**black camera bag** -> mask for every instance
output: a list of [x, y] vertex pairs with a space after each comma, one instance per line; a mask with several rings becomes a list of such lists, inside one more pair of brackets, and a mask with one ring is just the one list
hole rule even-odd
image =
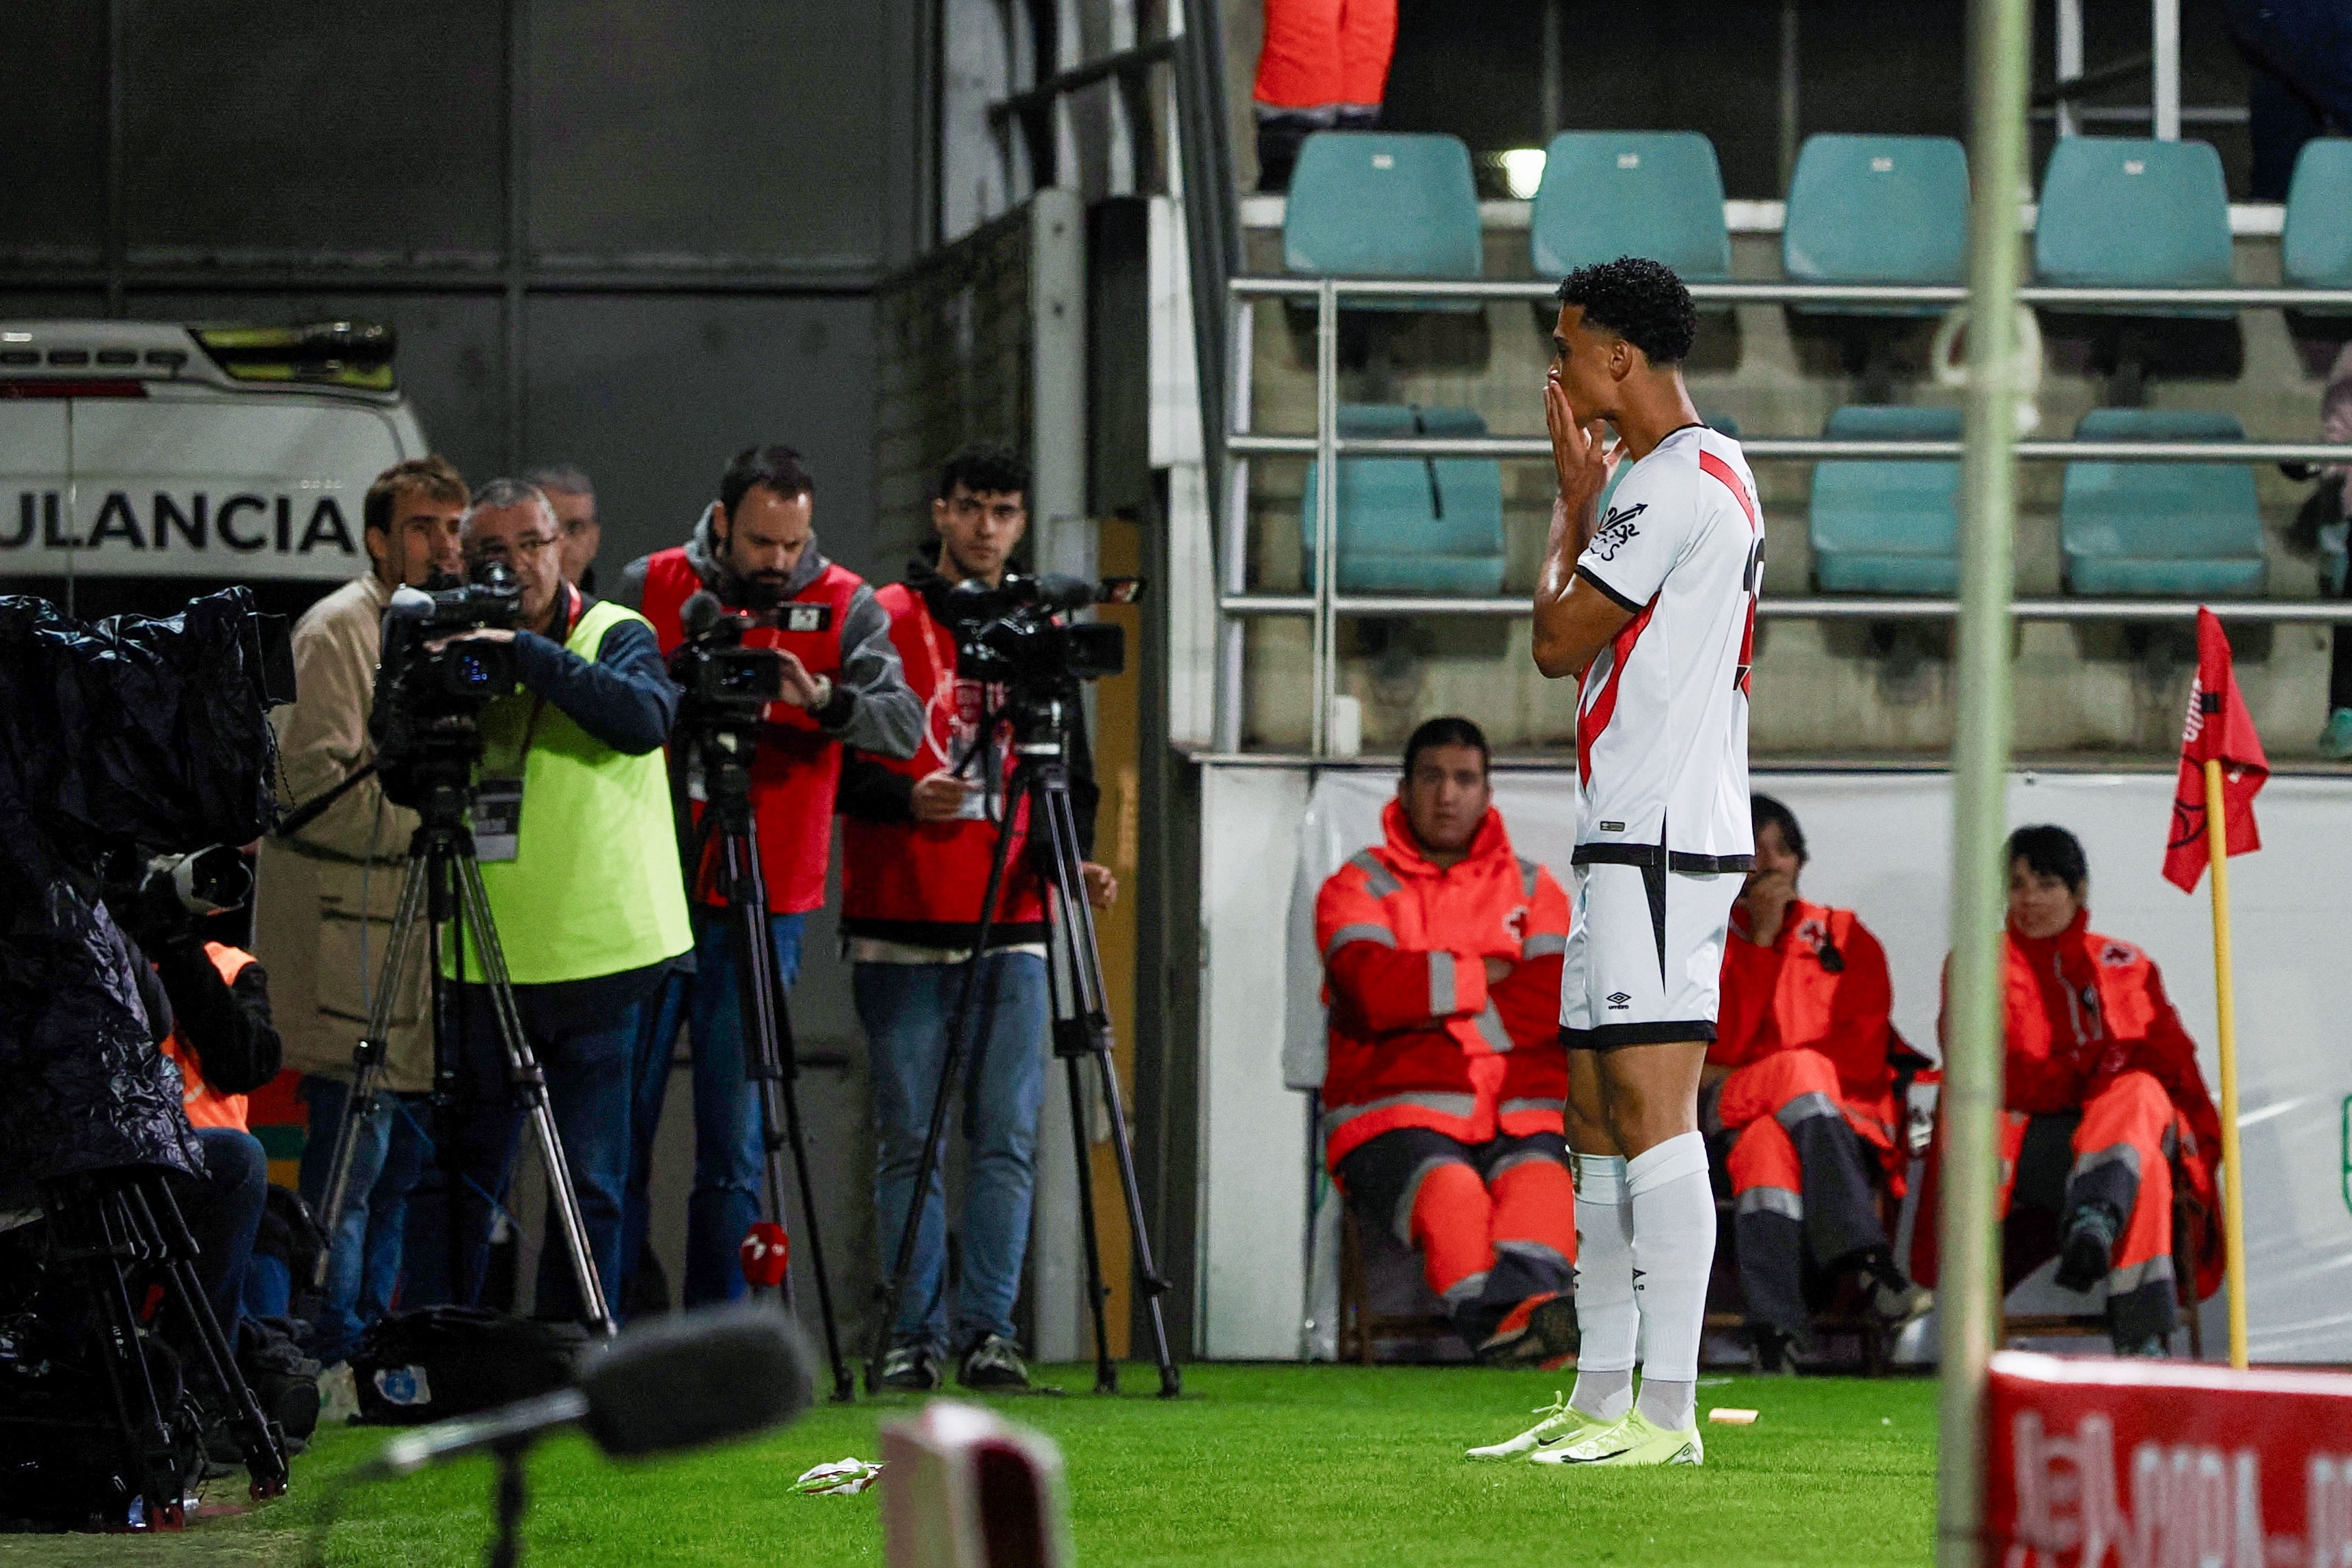
[[419, 1425], [470, 1414], [555, 1390], [570, 1382], [574, 1359], [587, 1340], [577, 1324], [517, 1318], [473, 1308], [444, 1305], [390, 1314], [369, 1327], [350, 1359], [362, 1423], [377, 1425]]

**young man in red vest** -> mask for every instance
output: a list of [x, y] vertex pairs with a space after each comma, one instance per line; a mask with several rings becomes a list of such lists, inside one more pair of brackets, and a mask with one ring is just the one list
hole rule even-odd
[[[1013, 772], [1009, 724], [992, 718], [1006, 694], [959, 674], [956, 635], [940, 611], [958, 583], [1000, 587], [1027, 524], [1028, 468], [1013, 452], [980, 444], [958, 451], [945, 465], [930, 513], [938, 544], [910, 561], [907, 580], [878, 592], [909, 684], [925, 706], [916, 755], [904, 759], [850, 754], [839, 799], [845, 821], [842, 933], [870, 1054], [877, 1139], [876, 1201], [881, 1267], [893, 1266], [977, 928], [988, 870], [1001, 832], [1015, 835], [963, 1038], [970, 1161], [961, 1232], [961, 1282], [951, 1317], [945, 1295], [945, 1209], [937, 1170], [925, 1196], [915, 1252], [881, 1374], [886, 1387], [921, 1391], [940, 1386], [941, 1360], [954, 1351], [962, 1384], [978, 1389], [1027, 1386], [1012, 1319], [1031, 1223], [1037, 1117], [1044, 1092], [1047, 1013], [1045, 887], [1028, 852], [1026, 809], [1000, 823], [1004, 782]], [[1082, 853], [1091, 845], [1097, 794], [1079, 703], [1071, 701], [1065, 752]], [[1107, 907], [1117, 889], [1106, 867], [1083, 866], [1090, 903]]]
[[[783, 604], [821, 605], [828, 613], [824, 630], [793, 631], [763, 622], [744, 633], [744, 647], [773, 649], [782, 668], [782, 697], [764, 713], [750, 782], [778, 969], [788, 988], [797, 976], [804, 914], [823, 904], [844, 744], [894, 757], [913, 751], [921, 709], [904, 682], [887, 616], [865, 580], [822, 555], [814, 532], [814, 482], [795, 450], [776, 444], [739, 453], [687, 544], [646, 556], [625, 569], [625, 594], [653, 624], [665, 657], [686, 639], [680, 612], [692, 594], [708, 591], [726, 608], [769, 619]], [[683, 1299], [688, 1307], [735, 1299], [746, 1292], [738, 1248], [759, 1214], [764, 1144], [758, 1101], [744, 1071], [736, 957], [727, 923], [709, 916], [719, 894], [715, 844], [693, 890], [699, 918], [691, 971], [676, 973], [646, 1009], [636, 1052], [630, 1174], [623, 1248], [625, 1279], [634, 1276], [643, 1258], [650, 1161], [682, 1014], [692, 1040], [696, 1145]]]
[[[2172, 1227], [2175, 1155], [2198, 1202], [2209, 1215], [2216, 1210], [2221, 1127], [2190, 1040], [2164, 990], [2158, 967], [2140, 948], [2087, 930], [2087, 861], [2078, 839], [2061, 826], [2019, 828], [2010, 838], [2000, 1208], [2005, 1218], [2021, 1206], [2055, 1221], [2059, 1287], [2087, 1292], [2104, 1281], [2110, 1339], [2118, 1355], [2167, 1355], [2179, 1306]], [[2197, 1299], [2210, 1296], [2222, 1281], [2221, 1235], [2213, 1225], [2193, 1266]], [[1932, 1284], [1937, 1268], [1935, 1228], [1921, 1225], [1913, 1243], [1914, 1273]], [[2038, 1266], [2050, 1249], [2004, 1245], [2011, 1273]], [[1928, 1162], [1921, 1212], [1934, 1213], [1940, 1136]]]
[[1733, 1193], [1736, 1252], [1749, 1328], [1762, 1371], [1786, 1370], [1789, 1351], [1812, 1348], [1804, 1281], [1808, 1263], [1823, 1277], [1859, 1269], [1875, 1281], [1872, 1308], [1891, 1323], [1908, 1322], [1933, 1302], [1896, 1270], [1878, 1207], [1878, 1183], [1901, 1192], [1903, 1111], [1896, 1092], [1897, 1067], [1927, 1065], [1891, 1028], [1891, 981], [1883, 947], [1853, 912], [1807, 902], [1797, 885], [1809, 856], [1802, 830], [1785, 804], [1761, 794], [1751, 796], [1756, 862], [1731, 915], [1723, 963], [1717, 1032], [1702, 1071], [1701, 1121]]
[[1489, 750], [1481, 730], [1465, 717], [1427, 720], [1408, 739], [1397, 796], [1383, 810], [1384, 841], [1352, 856], [1319, 890], [1316, 920], [1329, 1010], [1329, 1055], [1322, 1093], [1326, 1161], [1363, 1225], [1384, 1227], [1421, 1254], [1425, 1279], [1467, 1346], [1488, 1365], [1534, 1365], [1577, 1348], [1570, 1281], [1576, 1252], [1574, 1201], [1563, 1131], [1568, 1059], [1557, 1035], [1556, 998], [1569, 926], [1568, 896], [1542, 865], [1516, 856], [1488, 783]]

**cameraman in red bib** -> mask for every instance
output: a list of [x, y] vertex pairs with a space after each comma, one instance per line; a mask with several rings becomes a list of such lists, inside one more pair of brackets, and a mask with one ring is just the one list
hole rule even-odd
[[[906, 580], [880, 591], [909, 684], [926, 704], [916, 755], [898, 760], [852, 754], [841, 793], [845, 852], [841, 929], [873, 1071], [878, 1253], [884, 1270], [894, 1264], [977, 928], [988, 871], [1001, 832], [1013, 835], [964, 1040], [969, 1163], [960, 1226], [961, 1277], [950, 1312], [945, 1207], [938, 1169], [924, 1197], [911, 1266], [880, 1374], [883, 1387], [920, 1393], [940, 1387], [950, 1351], [966, 1388], [1026, 1388], [1013, 1319], [1030, 1228], [1038, 1115], [1044, 1094], [1048, 1020], [1045, 887], [1029, 852], [1026, 803], [1002, 823], [1004, 785], [1013, 776], [1011, 724], [998, 716], [1006, 693], [961, 673], [950, 598], [958, 584], [999, 589], [1028, 523], [1029, 470], [1015, 453], [975, 444], [946, 462], [930, 509], [937, 542], [910, 562]], [[1064, 744], [1080, 853], [1090, 852], [1097, 794], [1080, 704], [1071, 700]], [[1088, 901], [1108, 907], [1117, 889], [1107, 867], [1083, 865]]]
[[[625, 569], [623, 595], [652, 622], [666, 658], [685, 640], [681, 609], [696, 592], [709, 591], [725, 609], [759, 617], [741, 645], [774, 650], [782, 667], [782, 699], [766, 708], [751, 771], [751, 789], [778, 970], [787, 988], [797, 977], [804, 914], [823, 904], [844, 744], [891, 758], [913, 754], [922, 709], [904, 680], [887, 615], [864, 580], [822, 555], [814, 530], [814, 482], [796, 450], [773, 444], [739, 453], [687, 544], [643, 557]], [[697, 944], [689, 969], [675, 972], [646, 1013], [635, 1065], [631, 1169], [624, 1239], [625, 1279], [634, 1284], [644, 1256], [650, 1158], [681, 1016], [689, 1027], [693, 1061], [696, 1157], [688, 1218], [685, 1305], [735, 1300], [746, 1292], [738, 1246], [759, 1216], [764, 1143], [758, 1101], [745, 1072], [735, 955], [725, 922], [712, 917], [719, 894], [715, 843], [696, 877]], [[822, 606], [821, 629], [788, 631], [775, 622], [785, 605]]]

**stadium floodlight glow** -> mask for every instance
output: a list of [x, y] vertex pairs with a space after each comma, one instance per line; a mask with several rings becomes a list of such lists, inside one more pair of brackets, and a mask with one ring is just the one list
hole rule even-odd
[[1548, 160], [1547, 151], [1538, 148], [1515, 148], [1499, 153], [1507, 190], [1512, 197], [1518, 200], [1531, 200], [1539, 189]]

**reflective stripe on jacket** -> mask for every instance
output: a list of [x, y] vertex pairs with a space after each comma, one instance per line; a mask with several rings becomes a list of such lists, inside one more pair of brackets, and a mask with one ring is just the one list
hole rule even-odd
[[[1500, 813], [1490, 809], [1464, 860], [1444, 870], [1426, 859], [1410, 834], [1400, 803], [1391, 800], [1382, 814], [1385, 841], [1351, 858], [1323, 885], [1317, 902], [1317, 939], [1325, 965], [1330, 1047], [1323, 1091], [1328, 1160], [1332, 1166], [1369, 1139], [1402, 1126], [1427, 1127], [1465, 1143], [1562, 1129], [1567, 1061], [1557, 1031], [1558, 995], [1570, 908], [1563, 890], [1544, 867], [1514, 855]], [[1492, 956], [1514, 965], [1505, 978], [1489, 986], [1484, 963]]]

